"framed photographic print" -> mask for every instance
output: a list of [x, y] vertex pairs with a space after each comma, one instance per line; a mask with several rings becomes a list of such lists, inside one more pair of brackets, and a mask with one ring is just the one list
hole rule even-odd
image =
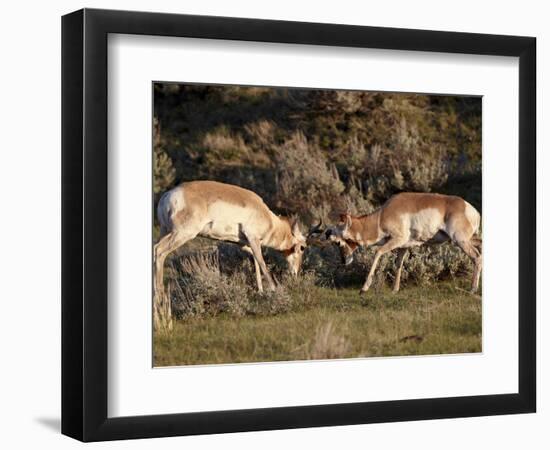
[[535, 38], [523, 37], [86, 9], [62, 17], [63, 168], [62, 433], [84, 441], [92, 441], [535, 412], [536, 399], [535, 296], [535, 89]]

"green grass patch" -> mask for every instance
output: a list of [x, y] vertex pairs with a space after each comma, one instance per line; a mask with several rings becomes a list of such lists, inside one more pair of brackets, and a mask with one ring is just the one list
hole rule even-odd
[[322, 359], [408, 355], [424, 355], [481, 352], [481, 300], [459, 289], [467, 287], [467, 281], [455, 279], [451, 282], [441, 282], [428, 286], [405, 287], [395, 295], [386, 287], [379, 288], [360, 298], [357, 288], [336, 289], [324, 287], [312, 287], [307, 303], [302, 303], [298, 293], [292, 291], [292, 309], [273, 315], [248, 314], [240, 317], [224, 313], [203, 317], [192, 317], [176, 320], [173, 332], [169, 335], [154, 335], [154, 366], [165, 366]]

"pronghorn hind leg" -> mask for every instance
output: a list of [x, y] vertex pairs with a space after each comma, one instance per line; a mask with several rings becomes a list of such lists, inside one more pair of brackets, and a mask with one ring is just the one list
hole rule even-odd
[[482, 249], [482, 240], [478, 237], [474, 237], [475, 240], [473, 245], [474, 245], [479, 254], [478, 258], [476, 260], [475, 264], [475, 268], [473, 276], [472, 287], [473, 292], [477, 292], [479, 286], [479, 282], [482, 269], [483, 252]]
[[407, 240], [405, 239], [392, 237], [392, 238], [379, 248], [376, 252], [373, 262], [366, 280], [360, 292], [361, 294], [366, 292], [370, 287], [373, 281], [374, 274], [379, 261], [380, 257], [389, 252], [403, 245]]
[[472, 292], [477, 292], [479, 288], [479, 284], [482, 267], [482, 254], [480, 254], [475, 264], [475, 268], [472, 281]]
[[456, 240], [456, 244], [471, 258], [474, 263], [474, 270], [472, 280], [471, 292], [476, 293], [479, 287], [479, 282], [482, 266], [482, 254], [470, 240]]
[[266, 278], [268, 282], [270, 290], [275, 290], [275, 284], [268, 270], [262, 255], [261, 246], [259, 240], [250, 234], [243, 230], [243, 234], [244, 234], [248, 242], [248, 246], [251, 250], [256, 264], [260, 267], [261, 271]]
[[262, 274], [261, 271], [260, 267], [250, 247], [248, 246], [243, 246], [242, 248], [243, 250], [251, 255], [254, 263], [256, 280], [259, 292], [263, 292]]
[[196, 233], [171, 232], [164, 236], [159, 241], [154, 247], [154, 287], [156, 295], [164, 295], [164, 290], [163, 276], [164, 274], [164, 263], [168, 255], [196, 236]]
[[170, 331], [172, 328], [172, 322], [171, 301], [164, 291], [164, 283], [163, 276], [165, 259], [169, 254], [181, 246], [186, 242], [194, 238], [197, 233], [181, 232], [171, 232], [159, 240], [159, 241], [154, 247], [154, 293], [153, 316], [153, 321], [155, 330], [162, 331]]
[[396, 274], [393, 288], [393, 292], [398, 292], [400, 288], [400, 282], [404, 260], [405, 260], [408, 253], [408, 249], [406, 248], [400, 248], [398, 251], [398, 257], [397, 264], [398, 266]]
[[170, 246], [170, 242], [173, 238], [173, 233], [168, 233], [161, 238], [158, 243], [154, 245], [153, 257], [154, 259], [154, 291], [155, 295], [163, 295], [163, 282], [164, 262], [167, 255], [167, 250]]

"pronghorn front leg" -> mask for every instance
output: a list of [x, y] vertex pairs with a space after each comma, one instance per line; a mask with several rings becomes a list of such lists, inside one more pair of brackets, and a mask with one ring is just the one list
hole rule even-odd
[[398, 248], [404, 244], [406, 240], [399, 238], [395, 238], [393, 237], [377, 250], [370, 270], [366, 280], [362, 288], [361, 289], [360, 294], [365, 293], [369, 289], [373, 282], [374, 274], [380, 258], [382, 256], [386, 253]]
[[242, 248], [243, 250], [251, 255], [254, 263], [256, 280], [259, 292], [263, 292], [263, 287], [261, 270], [257, 260], [256, 259], [250, 247], [248, 246], [243, 246]]
[[[243, 232], [248, 242], [248, 246], [249, 246], [252, 252], [255, 261], [255, 265], [257, 264], [266, 278], [268, 282], [270, 290], [275, 290], [275, 284], [270, 274], [269, 273], [261, 252], [261, 246], [259, 240], [245, 231], [244, 229]], [[257, 278], [258, 281], [258, 275]]]

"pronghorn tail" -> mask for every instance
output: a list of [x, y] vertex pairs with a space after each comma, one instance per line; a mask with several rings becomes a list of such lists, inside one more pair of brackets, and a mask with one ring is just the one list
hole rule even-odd
[[160, 227], [161, 236], [167, 234], [171, 229], [171, 213], [172, 215], [170, 197], [171, 192], [169, 191], [162, 195], [158, 203], [157, 210], [157, 215]]

